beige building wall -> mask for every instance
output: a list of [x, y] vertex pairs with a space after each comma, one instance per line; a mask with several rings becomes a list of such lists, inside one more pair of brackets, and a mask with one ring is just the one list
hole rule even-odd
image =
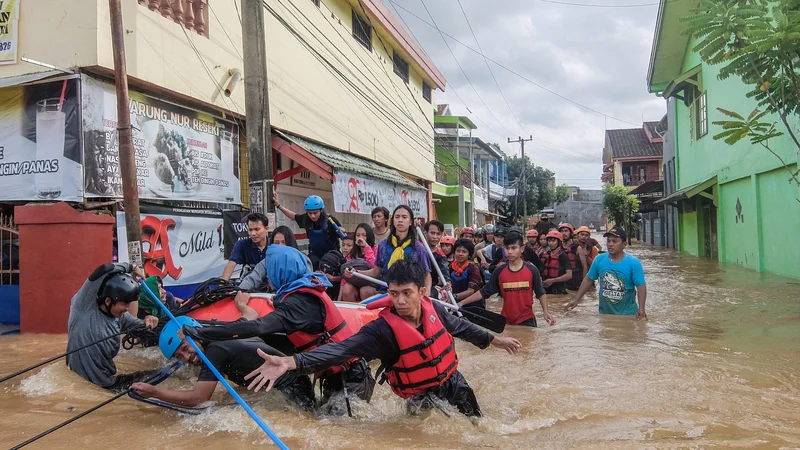
[[[318, 9], [311, 0], [266, 0], [285, 25], [265, 9], [267, 41], [271, 122], [274, 126], [381, 163], [426, 180], [434, 180], [434, 155], [432, 119], [435, 106], [422, 98], [422, 75], [407, 54], [404, 59], [410, 63], [410, 80], [407, 86], [392, 70], [392, 41], [385, 32], [379, 31], [387, 52], [373, 31], [371, 53], [352, 37], [351, 7], [360, 8], [344, 0], [324, 0]], [[123, 7], [128, 72], [131, 77], [185, 96], [218, 109], [244, 114], [244, 82], [240, 83], [229, 98], [221, 94], [221, 86], [227, 81], [229, 68], [243, 70], [240, 19], [233, 1], [210, 0], [207, 26], [209, 37], [201, 36], [131, 0], [124, 0]], [[104, 0], [31, 0], [21, 2], [19, 41], [19, 55], [61, 68], [90, 67], [113, 70], [108, 3]], [[20, 61], [17, 65], [0, 66], [0, 78], [50, 70], [44, 67]]]

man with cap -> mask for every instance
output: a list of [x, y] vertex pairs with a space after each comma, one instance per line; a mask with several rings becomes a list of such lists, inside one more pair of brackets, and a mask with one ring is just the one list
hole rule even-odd
[[539, 235], [545, 235], [552, 229], [556, 228], [556, 224], [549, 220], [549, 216], [543, 212], [540, 217], [540, 221], [536, 224], [535, 228]]
[[120, 350], [119, 331], [128, 331], [142, 327], [155, 328], [158, 324], [158, 319], [153, 316], [146, 316], [143, 321], [131, 315], [128, 310], [132, 303], [137, 303], [140, 293], [140, 285], [136, 280], [145, 277], [140, 268], [127, 263], [107, 263], [96, 268], [71, 300], [68, 324], [68, 352], [104, 338], [108, 338], [86, 349], [67, 355], [66, 362], [70, 369], [85, 379], [101, 387], [117, 392], [125, 391], [131, 384], [159, 371], [145, 371], [119, 375], [113, 360]]
[[[216, 376], [200, 359], [195, 350], [187, 341], [179, 336], [179, 330], [185, 325], [189, 327], [203, 327], [198, 322], [188, 316], [181, 316], [165, 325], [159, 337], [159, 346], [164, 356], [168, 359], [175, 356], [186, 364], [202, 365], [193, 389], [177, 390], [141, 382], [134, 383], [131, 387], [145, 398], [154, 398], [177, 405], [193, 407], [210, 400], [218, 383]], [[221, 341], [195, 341], [213, 366], [228, 379], [240, 386], [247, 386], [244, 376], [259, 368], [263, 361], [258, 355], [259, 350], [270, 355], [285, 356], [285, 354], [272, 347], [259, 338], [254, 337], [244, 339]], [[301, 409], [311, 411], [314, 406], [314, 392], [309, 376], [290, 372], [283, 375], [276, 380], [276, 388]], [[258, 319], [257, 313], [244, 302], [236, 301], [237, 307], [248, 320]]]
[[603, 235], [607, 238], [608, 252], [597, 256], [573, 300], [564, 307], [568, 311], [574, 309], [592, 286], [592, 281], [598, 281], [599, 309], [600, 314], [636, 315], [637, 319], [647, 319], [645, 307], [647, 292], [643, 269], [640, 260], [624, 251], [627, 244], [627, 234], [623, 228], [615, 226]]
[[575, 233], [577, 243], [584, 251], [585, 262], [582, 258], [581, 262], [584, 268], [584, 274], [588, 271], [599, 252], [598, 248], [591, 242], [591, 230], [585, 226], [580, 226]]
[[525, 245], [530, 248], [534, 250], [534, 252], [538, 250], [538, 238], [539, 234], [536, 229], [531, 229], [526, 232], [527, 241]]

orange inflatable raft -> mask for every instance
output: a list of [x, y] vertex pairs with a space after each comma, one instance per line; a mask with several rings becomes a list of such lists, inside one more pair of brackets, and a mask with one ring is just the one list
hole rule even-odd
[[[225, 299], [216, 302], [210, 305], [193, 311], [186, 315], [200, 321], [233, 322], [241, 318], [241, 314], [232, 299]], [[363, 325], [377, 318], [379, 311], [366, 309], [366, 306], [357, 303], [339, 302], [334, 302], [337, 307], [343, 315], [349, 327], [353, 333], [357, 333]], [[258, 313], [259, 317], [265, 316], [274, 311], [274, 307], [270, 303], [268, 299], [271, 296], [267, 294], [253, 294], [248, 304], [251, 307]]]

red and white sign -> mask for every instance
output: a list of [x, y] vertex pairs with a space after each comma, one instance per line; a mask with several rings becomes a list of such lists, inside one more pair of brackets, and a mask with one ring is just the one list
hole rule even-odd
[[415, 217], [428, 217], [427, 194], [425, 190], [412, 188], [405, 185], [400, 185], [359, 174], [345, 171], [337, 171], [334, 176], [334, 181], [332, 186], [335, 212], [341, 213], [370, 214], [375, 207], [382, 206], [392, 210], [400, 204], [408, 205], [414, 213]]

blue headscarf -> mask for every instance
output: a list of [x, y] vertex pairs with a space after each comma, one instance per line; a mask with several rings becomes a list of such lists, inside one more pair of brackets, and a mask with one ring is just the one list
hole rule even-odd
[[268, 280], [276, 289], [276, 299], [279, 303], [290, 293], [301, 288], [327, 288], [332, 286], [324, 275], [309, 271], [305, 257], [297, 250], [291, 247], [280, 245], [269, 245], [264, 261], [266, 268]]

